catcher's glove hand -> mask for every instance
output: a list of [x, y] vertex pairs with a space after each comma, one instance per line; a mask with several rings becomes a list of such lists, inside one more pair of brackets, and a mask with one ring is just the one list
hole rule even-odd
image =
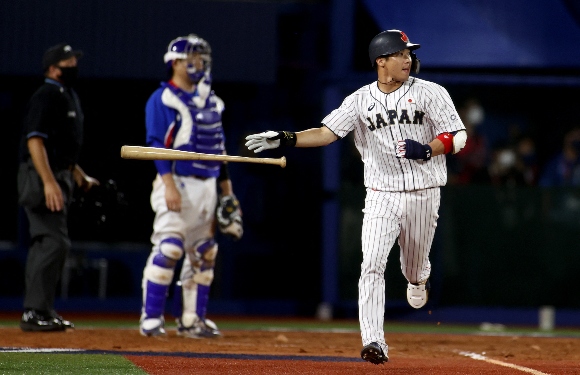
[[218, 204], [216, 208], [216, 216], [220, 232], [238, 241], [243, 235], [243, 227], [242, 214], [239, 202], [234, 195], [226, 195], [219, 198]]

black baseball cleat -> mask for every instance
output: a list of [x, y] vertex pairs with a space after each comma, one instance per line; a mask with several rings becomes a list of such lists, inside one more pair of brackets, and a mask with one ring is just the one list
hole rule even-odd
[[51, 316], [61, 324], [63, 328], [63, 330], [74, 329], [74, 324], [71, 322], [65, 319], [54, 311], [51, 312]]
[[[56, 318], [49, 312], [30, 309], [25, 311], [22, 316], [20, 323], [20, 327], [23, 331], [30, 332], [40, 332], [61, 331], [66, 330], [61, 321]], [[68, 322], [69, 325], [73, 323]]]
[[372, 342], [364, 347], [361, 352], [361, 358], [366, 361], [370, 362], [377, 365], [382, 364], [388, 362], [388, 356], [386, 356], [380, 346], [376, 342]]

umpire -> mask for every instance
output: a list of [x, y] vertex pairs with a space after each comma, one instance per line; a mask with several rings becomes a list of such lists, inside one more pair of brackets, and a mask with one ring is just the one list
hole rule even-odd
[[24, 116], [23, 131], [20, 149], [20, 161], [17, 179], [19, 202], [24, 208], [29, 222], [30, 243], [25, 269], [25, 292], [23, 304], [24, 311], [19, 325], [23, 331], [62, 331], [74, 327], [73, 323], [62, 318], [54, 309], [56, 290], [71, 243], [68, 233], [67, 216], [75, 184], [86, 191], [100, 182], [88, 175], [77, 165], [83, 140], [83, 114], [78, 97], [73, 88], [78, 76], [78, 60], [82, 55], [81, 51], [72, 49], [70, 45], [62, 43], [49, 48], [44, 54], [42, 64], [45, 80], [30, 99]]

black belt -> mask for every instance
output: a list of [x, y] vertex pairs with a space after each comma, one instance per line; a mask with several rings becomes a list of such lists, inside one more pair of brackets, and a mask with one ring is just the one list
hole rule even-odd
[[189, 177], [197, 179], [204, 181], [210, 178], [210, 177], [205, 176], [193, 175], [178, 175], [184, 177]]

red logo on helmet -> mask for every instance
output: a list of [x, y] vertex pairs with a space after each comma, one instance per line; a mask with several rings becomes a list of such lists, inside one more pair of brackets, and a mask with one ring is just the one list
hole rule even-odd
[[406, 43], [410, 42], [409, 41], [409, 39], [405, 33], [401, 31], [400, 33], [401, 35], [401, 40]]

